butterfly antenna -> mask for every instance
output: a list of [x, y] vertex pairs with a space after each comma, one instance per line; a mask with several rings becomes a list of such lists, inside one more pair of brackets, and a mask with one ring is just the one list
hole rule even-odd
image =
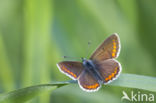
[[85, 56], [87, 59], [89, 50], [91, 43], [91, 41], [89, 41], [87, 47]]
[[64, 59], [76, 59], [81, 60], [81, 58], [79, 57], [73, 57], [67, 56], [63, 56]]

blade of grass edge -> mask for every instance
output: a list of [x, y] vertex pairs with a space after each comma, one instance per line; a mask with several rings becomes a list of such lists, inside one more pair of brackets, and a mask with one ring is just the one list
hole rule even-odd
[[67, 82], [69, 81], [65, 82], [58, 82], [50, 84], [42, 84], [28, 87], [20, 89], [15, 90], [8, 93], [2, 94], [1, 93], [0, 99], [0, 103], [22, 103], [27, 101], [40, 94], [46, 92], [51, 91], [55, 89], [70, 83], [72, 83], [72, 81], [70, 82], [71, 81]]
[[146, 90], [154, 92], [156, 92], [156, 77], [144, 76], [143, 75], [129, 74], [125, 73], [127, 74], [121, 74], [118, 79], [108, 85], [120, 86], [123, 87], [133, 88]]

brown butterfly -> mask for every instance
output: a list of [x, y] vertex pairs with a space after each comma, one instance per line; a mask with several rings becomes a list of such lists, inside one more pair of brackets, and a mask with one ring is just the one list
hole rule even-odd
[[85, 91], [89, 92], [96, 91], [101, 87], [101, 84], [105, 84], [109, 83], [114, 80], [119, 76], [122, 69], [120, 63], [114, 58], [117, 58], [120, 52], [120, 42], [118, 34], [115, 33], [110, 36], [97, 48], [91, 56], [89, 60], [82, 58], [82, 62], [74, 61], [63, 61], [57, 64], [58, 67], [60, 71], [68, 76], [73, 79], [78, 81], [79, 86]]

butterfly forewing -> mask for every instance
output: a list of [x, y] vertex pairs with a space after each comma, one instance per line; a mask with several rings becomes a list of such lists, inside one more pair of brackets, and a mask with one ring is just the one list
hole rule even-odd
[[100, 88], [100, 85], [98, 81], [95, 77], [95, 76], [91, 74], [88, 70], [84, 70], [80, 75], [79, 80], [78, 78], [78, 82], [81, 88], [84, 90], [89, 92], [96, 91]]
[[98, 71], [103, 79], [104, 84], [108, 83], [115, 79], [119, 76], [120, 73], [122, 68], [121, 67], [120, 63], [117, 61], [113, 59], [110, 59], [102, 61], [94, 64], [96, 65]]
[[96, 61], [100, 61], [108, 59], [115, 58], [117, 57], [120, 51], [120, 42], [119, 38], [117, 34], [113, 34], [105, 40], [95, 51], [90, 58], [91, 60]]
[[57, 65], [60, 71], [62, 72], [71, 78], [75, 80], [76, 79], [78, 78], [80, 74], [84, 69], [84, 68], [81, 62], [71, 61], [64, 61], [57, 64]]

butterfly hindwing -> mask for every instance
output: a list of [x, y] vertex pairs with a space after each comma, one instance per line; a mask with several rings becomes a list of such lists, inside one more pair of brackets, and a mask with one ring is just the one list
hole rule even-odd
[[102, 61], [94, 64], [96, 65], [98, 71], [103, 79], [104, 84], [110, 83], [113, 79], [114, 80], [119, 76], [122, 69], [122, 68], [120, 64], [117, 60], [111, 59], [106, 60]]
[[96, 61], [100, 61], [108, 59], [115, 58], [119, 55], [120, 49], [120, 42], [119, 38], [117, 34], [113, 34], [107, 38], [95, 51], [91, 56], [90, 59]]
[[84, 70], [84, 68], [81, 62], [73, 61], [64, 61], [57, 64], [57, 65], [60, 71], [62, 72], [71, 78], [75, 80], [79, 77], [80, 73]]
[[80, 75], [79, 79], [78, 80], [79, 86], [85, 91], [91, 92], [96, 91], [100, 88], [100, 85], [98, 81], [94, 76], [94, 75], [91, 74], [88, 70], [84, 70]]

